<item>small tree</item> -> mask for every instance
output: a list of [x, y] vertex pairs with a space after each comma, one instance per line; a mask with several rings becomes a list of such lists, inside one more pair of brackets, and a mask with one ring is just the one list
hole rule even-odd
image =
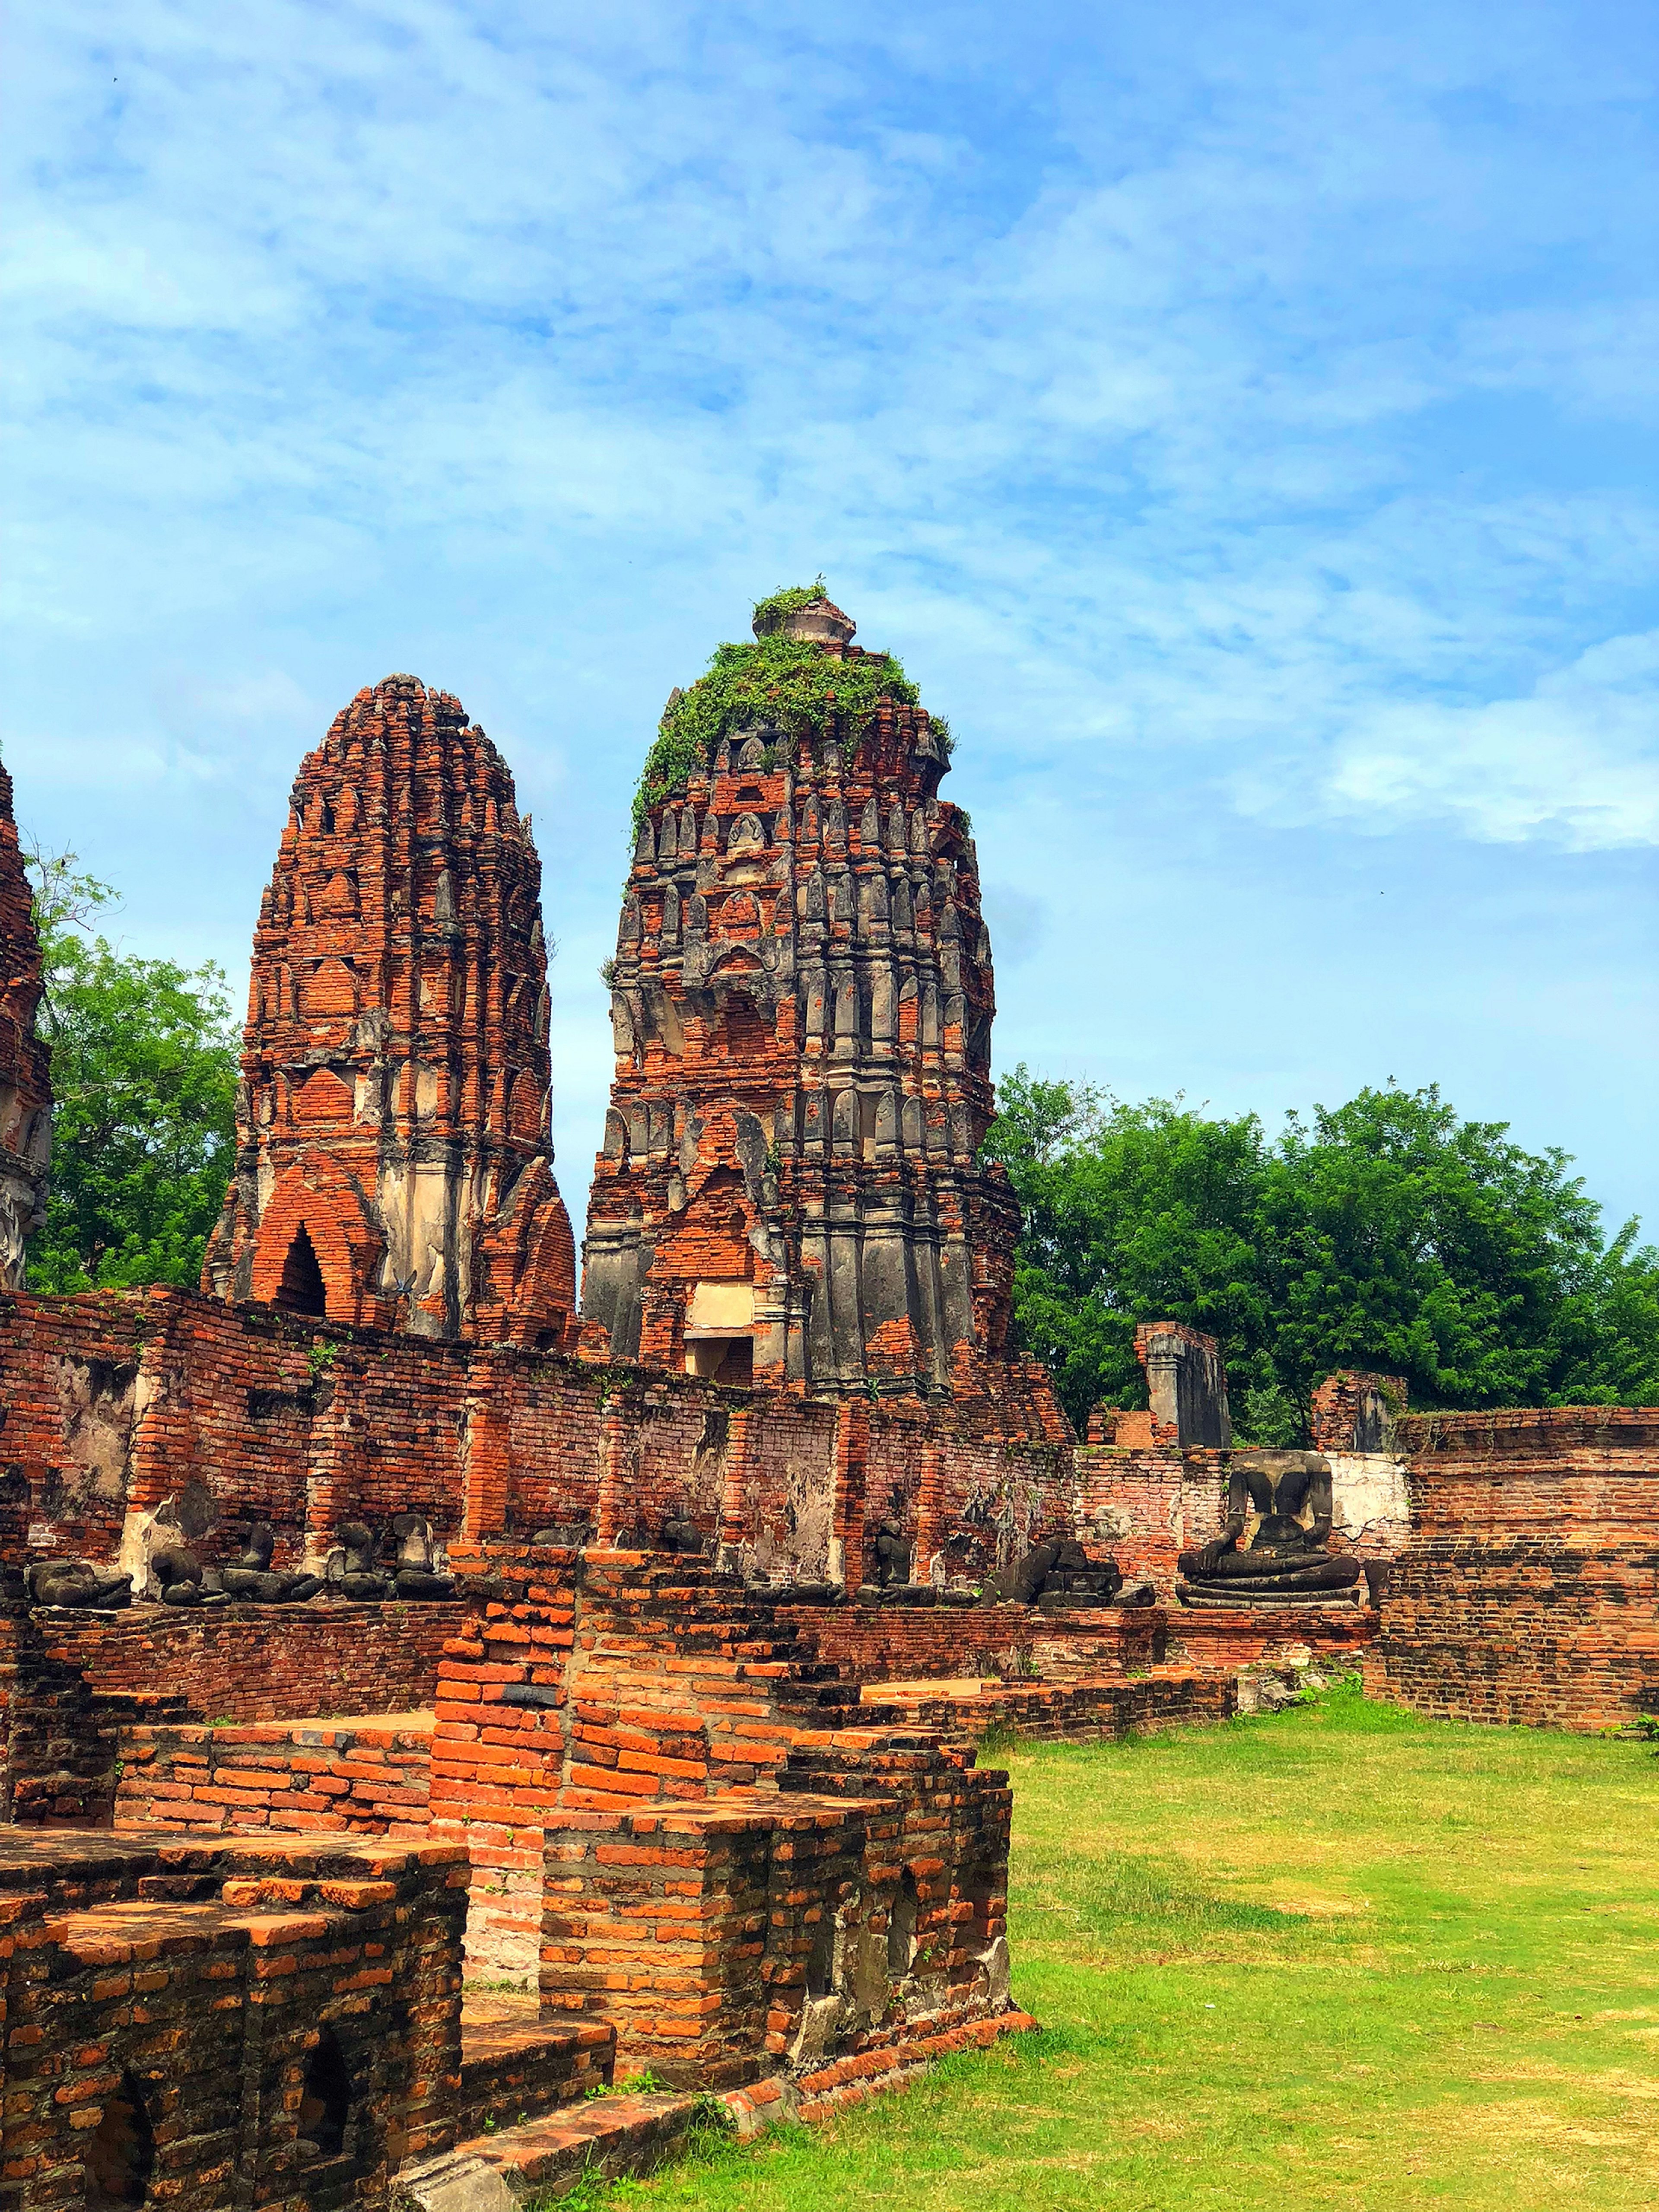
[[47, 1219], [28, 1249], [28, 1283], [39, 1291], [65, 1291], [161, 1283], [192, 1286], [198, 1281], [206, 1241], [222, 1200], [232, 1163], [237, 1050], [224, 972], [210, 962], [194, 969], [125, 953], [93, 927], [116, 900], [110, 887], [82, 871], [73, 852], [47, 854], [36, 847], [27, 854], [46, 983], [38, 1022], [52, 1048], [52, 1081], [56, 1102]]

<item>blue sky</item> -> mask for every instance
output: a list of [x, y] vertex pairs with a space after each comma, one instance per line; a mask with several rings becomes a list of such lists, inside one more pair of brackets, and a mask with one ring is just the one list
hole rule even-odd
[[122, 887], [131, 947], [224, 963], [238, 991], [295, 765], [356, 689], [398, 669], [456, 692], [504, 750], [536, 820], [556, 966], [556, 1132], [565, 1191], [580, 1213], [610, 1073], [599, 961], [613, 946], [628, 797], [661, 707], [766, 590], [823, 571], [867, 645], [895, 648], [958, 738], [950, 793], [974, 812], [999, 966], [998, 1060], [1272, 1116], [1395, 1075], [1573, 1154], [1611, 1215], [1659, 1219], [1651, 1106], [1659, 1060], [1659, 555], [1655, 16], [1634, 6], [1204, 4], [677, 7], [484, 4], [38, 0], [13, 16], [6, 122], [5, 747], [22, 823]]

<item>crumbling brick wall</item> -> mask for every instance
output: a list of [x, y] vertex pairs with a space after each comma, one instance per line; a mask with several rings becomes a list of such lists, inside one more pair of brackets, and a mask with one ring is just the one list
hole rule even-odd
[[0, 1350], [6, 1480], [26, 1506], [36, 1549], [114, 1560], [141, 1516], [184, 1498], [207, 1524], [204, 1559], [234, 1557], [255, 1519], [273, 1525], [279, 1567], [319, 1559], [343, 1522], [420, 1512], [441, 1539], [592, 1527], [605, 1538], [689, 1510], [710, 1544], [806, 1580], [868, 1576], [876, 1523], [896, 1511], [914, 1540], [920, 1571], [938, 1549], [971, 1566], [998, 1565], [1068, 1519], [1070, 1439], [1014, 1432], [989, 1399], [899, 1406], [825, 1403], [625, 1365], [603, 1366], [518, 1347], [435, 1343], [398, 1333], [349, 1328], [168, 1290], [8, 1300]]
[[149, 1691], [163, 1685], [188, 1720], [243, 1724], [317, 1715], [334, 1717], [414, 1711], [433, 1704], [441, 1648], [471, 1616], [470, 1606], [446, 1602], [361, 1604], [326, 1601], [301, 1607], [236, 1607], [206, 1611], [145, 1606], [117, 1613], [55, 1612], [36, 1615], [46, 1649], [81, 1672], [94, 1692]]
[[[3, 1923], [8, 2203], [23, 2212], [82, 2203], [90, 2168], [138, 2140], [148, 2172], [113, 2173], [185, 2212], [216, 2212], [231, 2200], [268, 2212], [386, 2205], [390, 2179], [405, 2161], [451, 2146], [460, 2077], [460, 1942], [467, 1875], [464, 1850], [443, 1844], [235, 1837], [208, 1841], [74, 1838], [15, 1830], [0, 1832], [0, 1923]], [[331, 2058], [347, 2087], [337, 2114], [318, 2088]]]
[[217, 1728], [196, 1724], [137, 1725], [123, 1729], [113, 1817], [119, 1826], [154, 1823], [194, 1831], [225, 1829], [423, 1838], [428, 1826], [432, 1715], [409, 1713], [386, 1719], [369, 1717], [331, 1724], [301, 1721]]
[[1364, 1662], [1368, 1690], [1438, 1717], [1597, 1730], [1659, 1709], [1659, 1411], [1592, 1407], [1413, 1415], [1401, 1423], [1398, 1439], [1407, 1465], [1413, 1534], [1389, 1574], [1378, 1637]]
[[1153, 1607], [1052, 1615], [1019, 1606], [914, 1607], [816, 1604], [783, 1607], [779, 1618], [796, 1627], [819, 1658], [835, 1663], [848, 1678], [862, 1682], [996, 1675], [1012, 1649], [1046, 1648], [1045, 1669], [1113, 1671], [1148, 1665], [1163, 1656], [1164, 1615]]

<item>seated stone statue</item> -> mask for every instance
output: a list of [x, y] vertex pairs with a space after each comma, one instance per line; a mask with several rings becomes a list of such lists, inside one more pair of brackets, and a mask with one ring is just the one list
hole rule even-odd
[[25, 1589], [34, 1605], [94, 1609], [119, 1609], [131, 1602], [131, 1576], [88, 1561], [49, 1559], [32, 1563], [25, 1571]]
[[397, 1596], [407, 1600], [435, 1600], [453, 1597], [455, 1590], [454, 1578], [439, 1570], [439, 1562], [428, 1525], [423, 1517], [411, 1512], [395, 1516], [390, 1527], [397, 1547], [394, 1580]]
[[[1232, 1454], [1226, 1525], [1220, 1535], [1205, 1547], [1180, 1554], [1178, 1595], [1185, 1605], [1237, 1605], [1307, 1602], [1351, 1589], [1362, 1577], [1359, 1560], [1326, 1550], [1334, 1510], [1329, 1462], [1311, 1450], [1244, 1450]], [[1252, 1506], [1260, 1518], [1247, 1548], [1241, 1548]]]
[[877, 1586], [885, 1588], [908, 1583], [911, 1573], [912, 1547], [904, 1533], [902, 1522], [891, 1516], [879, 1522], [874, 1542]]
[[305, 1601], [323, 1587], [322, 1577], [302, 1571], [273, 1571], [270, 1564], [275, 1547], [275, 1533], [269, 1522], [258, 1522], [250, 1528], [245, 1551], [238, 1561], [218, 1569], [217, 1578], [225, 1593], [239, 1599], [270, 1603]]
[[149, 1553], [149, 1566], [161, 1601], [176, 1607], [200, 1605], [204, 1599], [204, 1571], [193, 1552], [182, 1542], [169, 1542], [155, 1547]]
[[688, 1509], [682, 1504], [672, 1508], [661, 1524], [660, 1540], [663, 1547], [671, 1553], [690, 1556], [700, 1556], [705, 1548], [702, 1533]]
[[[1046, 1604], [1053, 1610], [1105, 1606], [1118, 1601], [1123, 1586], [1121, 1574], [1113, 1559], [1091, 1560], [1075, 1537], [1050, 1537], [1036, 1544], [1018, 1560], [994, 1572], [989, 1578], [990, 1589], [1001, 1600], [1025, 1605]], [[1151, 1602], [1137, 1595], [1129, 1602]]]
[[337, 1531], [339, 1541], [330, 1551], [325, 1565], [328, 1587], [340, 1595], [361, 1601], [380, 1602], [392, 1593], [392, 1579], [376, 1571], [376, 1557], [379, 1547], [376, 1532], [367, 1524], [355, 1522], [342, 1523]]

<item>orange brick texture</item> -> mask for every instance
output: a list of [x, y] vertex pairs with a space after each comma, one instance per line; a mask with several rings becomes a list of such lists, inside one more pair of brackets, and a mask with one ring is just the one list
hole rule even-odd
[[[230, 2203], [289, 2211], [386, 2204], [388, 2176], [403, 2162], [453, 2142], [460, 2079], [459, 1929], [465, 1903], [465, 1855], [452, 1846], [239, 1837], [202, 1841], [10, 1832], [0, 1836], [0, 1935], [6, 1978], [6, 2140], [0, 2203], [24, 2212], [86, 2202], [88, 2150], [112, 2100], [139, 2107], [153, 2141], [160, 2199], [186, 2212], [212, 2212]], [[307, 2138], [306, 2082], [325, 2038], [351, 2083], [350, 2118], [338, 2145]]]
[[[1001, 1432], [1051, 1437], [1066, 1433], [1044, 1373], [1014, 1353], [1008, 1340], [1017, 1209], [1000, 1168], [981, 1169], [976, 1153], [994, 1109], [988, 1066], [994, 993], [975, 846], [962, 811], [937, 795], [948, 762], [925, 711], [888, 698], [861, 732], [837, 716], [814, 738], [758, 726], [722, 742], [642, 823], [623, 906], [612, 982], [616, 1078], [591, 1200], [585, 1254], [584, 1342], [617, 1356], [678, 1369], [698, 1342], [697, 1286], [720, 1289], [736, 1349], [703, 1340], [707, 1358], [740, 1358], [775, 1387], [995, 1398]], [[825, 603], [801, 618], [832, 660], [860, 659], [848, 618]]]
[[[495, 1972], [520, 1972], [536, 1953], [526, 1942], [527, 1914], [540, 1923], [541, 1990], [549, 2008], [594, 2009], [612, 2019], [602, 1973], [568, 1930], [554, 1948], [543, 1917], [576, 1882], [617, 1863], [596, 1856], [655, 1808], [704, 1838], [715, 1855], [699, 1876], [696, 1948], [719, 1952], [747, 1853], [771, 1860], [775, 1822], [792, 1790], [858, 1796], [849, 1776], [902, 1775], [903, 1814], [943, 1833], [973, 1829], [977, 1861], [993, 1863], [998, 1889], [1006, 1877], [1006, 1791], [925, 1731], [893, 1738], [901, 1713], [861, 1706], [858, 1686], [813, 1655], [774, 1600], [695, 1563], [593, 1548], [580, 1558], [550, 1548], [490, 1545], [464, 1554], [469, 1565], [499, 1576], [502, 1593], [471, 1637], [456, 1638], [441, 1668], [431, 1794], [435, 1833], [463, 1820], [479, 1875], [469, 1940], [475, 1958]], [[732, 1979], [728, 2007], [749, 2008], [741, 2031], [728, 2020], [678, 2079], [730, 2081], [715, 2046], [743, 2049], [746, 2079], [779, 2054], [756, 2023], [777, 2006], [743, 1947], [708, 1971]], [[659, 2009], [680, 1986], [679, 1970], [647, 1985]], [[620, 2013], [614, 2015], [624, 2055], [635, 2051]], [[942, 1789], [954, 1812], [927, 1811]], [[644, 2004], [641, 1964], [629, 1985]], [[665, 1952], [647, 1947], [640, 1958], [664, 1962]]]
[[237, 1167], [204, 1263], [204, 1288], [216, 1294], [444, 1338], [559, 1346], [569, 1333], [575, 1304], [574, 1244], [550, 1164], [546, 957], [539, 903], [540, 864], [503, 758], [454, 698], [395, 676], [358, 695], [301, 765], [256, 933], [239, 1103]]
[[1407, 1462], [1413, 1528], [1407, 1548], [1393, 1566], [1364, 1674], [1370, 1692], [1442, 1717], [1596, 1731], [1659, 1711], [1659, 1410], [1592, 1407], [1422, 1414], [1401, 1422], [1395, 1443]]
[[428, 1823], [432, 1723], [429, 1712], [333, 1723], [303, 1721], [225, 1727], [137, 1725], [124, 1731], [113, 1819], [120, 1827], [156, 1824], [189, 1830], [264, 1829], [299, 1833], [424, 1837]]

